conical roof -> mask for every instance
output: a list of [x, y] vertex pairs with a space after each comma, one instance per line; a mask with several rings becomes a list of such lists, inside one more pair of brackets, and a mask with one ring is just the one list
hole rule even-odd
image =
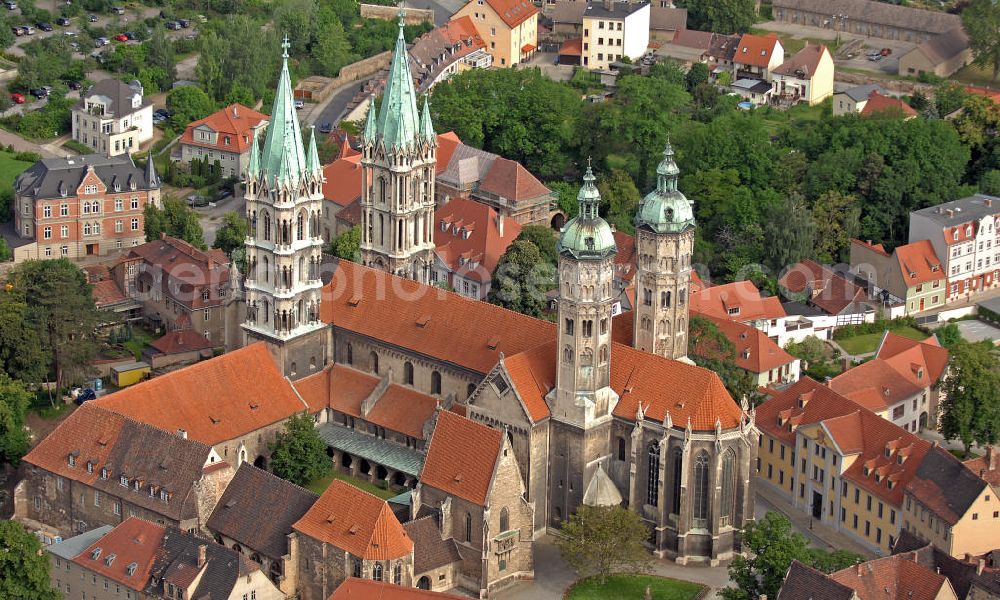
[[319, 160], [316, 135], [315, 126], [310, 126], [311, 135], [307, 159], [306, 168], [308, 172], [318, 175], [323, 170]]
[[657, 168], [657, 184], [656, 189], [647, 194], [640, 205], [635, 218], [635, 227], [646, 227], [657, 233], [678, 233], [694, 226], [693, 204], [677, 189], [679, 169], [675, 162], [673, 149], [668, 139], [662, 158]]
[[578, 194], [579, 214], [568, 222], [562, 231], [557, 247], [561, 254], [567, 254], [577, 259], [602, 259], [617, 252], [613, 232], [609, 224], [598, 213], [601, 200], [600, 193], [595, 184], [595, 178], [591, 168], [588, 164], [583, 185]]
[[434, 131], [430, 113], [428, 98], [425, 95], [420, 125], [421, 135], [424, 141], [431, 144], [436, 144], [436, 135]]
[[621, 505], [623, 498], [616, 486], [604, 470], [600, 463], [593, 474], [583, 496], [583, 504], [589, 506], [617, 506]]
[[306, 169], [306, 155], [303, 145], [300, 127], [295, 108], [288, 67], [288, 54], [287, 50], [290, 45], [286, 37], [282, 44], [283, 49], [282, 64], [278, 85], [260, 158], [260, 167], [269, 183], [273, 184], [277, 180], [296, 180]]
[[257, 136], [258, 130], [255, 128], [252, 133], [252, 138], [247, 173], [248, 178], [258, 176], [260, 171], [260, 153], [259, 142]]
[[145, 176], [147, 185], [151, 189], [159, 188], [160, 182], [158, 175], [155, 168], [154, 158], [151, 150], [150, 151], [145, 168]]
[[399, 30], [390, 66], [390, 70], [375, 128], [376, 135], [381, 137], [386, 148], [390, 150], [411, 147], [417, 140], [418, 135], [421, 130], [420, 117], [416, 101], [416, 92], [409, 66], [408, 55], [403, 33], [403, 10], [399, 14]]

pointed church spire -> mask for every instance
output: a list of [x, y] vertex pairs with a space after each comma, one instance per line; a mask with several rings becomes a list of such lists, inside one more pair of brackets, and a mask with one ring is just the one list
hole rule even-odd
[[365, 142], [371, 142], [375, 141], [377, 125], [376, 99], [374, 94], [372, 94], [369, 100], [369, 104], [365, 128], [363, 134], [363, 138]]
[[147, 185], [151, 189], [159, 188], [160, 182], [157, 172], [156, 173], [154, 158], [151, 150], [147, 159], [145, 170], [145, 176]]
[[315, 126], [310, 126], [311, 135], [307, 159], [306, 165], [306, 169], [309, 173], [318, 175], [322, 169], [319, 159], [318, 154]]
[[255, 128], [252, 133], [252, 137], [249, 161], [247, 172], [247, 178], [254, 178], [258, 176], [260, 171], [260, 152], [258, 138], [257, 139], [258, 129]]
[[424, 99], [425, 100], [421, 117], [420, 128], [421, 134], [426, 142], [432, 145], [436, 144], [436, 135], [434, 131], [431, 119], [428, 97], [426, 95]]
[[598, 216], [598, 211], [601, 200], [600, 194], [594, 182], [596, 179], [593, 173], [590, 158], [588, 158], [588, 163], [587, 170], [583, 178], [583, 185], [578, 194], [579, 216], [584, 219], [596, 219]]
[[390, 70], [376, 124], [376, 135], [381, 136], [387, 150], [404, 150], [413, 146], [420, 130], [420, 119], [416, 101], [416, 93], [409, 65], [409, 58], [403, 33], [404, 13], [401, 5], [399, 15], [399, 30], [390, 66]]
[[271, 121], [268, 127], [260, 159], [260, 166], [266, 177], [273, 181], [279, 178], [286, 179], [297, 179], [306, 167], [306, 157], [299, 123], [295, 108], [288, 65], [288, 50], [290, 46], [287, 35], [282, 43], [282, 65], [271, 115]]

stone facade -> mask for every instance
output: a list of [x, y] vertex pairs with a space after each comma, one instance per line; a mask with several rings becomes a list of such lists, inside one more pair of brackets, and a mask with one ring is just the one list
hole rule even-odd
[[694, 241], [694, 228], [678, 233], [659, 234], [641, 227], [636, 233], [638, 261], [634, 335], [635, 345], [639, 349], [669, 358], [680, 359], [686, 357], [688, 344], [687, 329], [687, 296], [689, 292]]
[[[298, 552], [298, 589], [301, 600], [326, 600], [345, 579], [352, 576], [361, 578], [381, 580], [406, 586], [412, 586], [413, 568], [413, 553], [400, 559], [387, 561], [362, 560], [328, 543], [300, 534], [292, 534], [297, 536]], [[381, 570], [381, 576], [375, 573], [376, 568]]]

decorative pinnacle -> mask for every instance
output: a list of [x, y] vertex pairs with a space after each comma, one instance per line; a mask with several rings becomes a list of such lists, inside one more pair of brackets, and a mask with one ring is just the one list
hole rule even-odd
[[289, 57], [288, 50], [290, 48], [290, 44], [288, 40], [288, 36], [286, 34], [281, 45], [283, 52], [282, 57], [286, 59]]
[[663, 153], [663, 157], [667, 158], [674, 155], [674, 152], [671, 144], [669, 135], [668, 134], [666, 141], [665, 147]]
[[398, 24], [400, 28], [400, 35], [402, 35], [402, 28], [404, 27], [405, 9], [405, 3], [401, 0], [398, 5], [399, 9], [398, 14]]

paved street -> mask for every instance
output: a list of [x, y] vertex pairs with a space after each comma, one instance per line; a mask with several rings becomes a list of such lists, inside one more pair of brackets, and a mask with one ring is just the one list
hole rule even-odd
[[325, 123], [331, 123], [335, 127], [344, 116], [350, 102], [354, 96], [371, 77], [348, 83], [335, 91], [326, 101], [311, 108], [310, 112], [303, 117], [303, 121], [307, 124], [313, 124], [319, 127]]
[[221, 225], [223, 217], [227, 212], [234, 211], [242, 215], [245, 209], [245, 201], [242, 197], [236, 198], [232, 196], [214, 206], [195, 209], [199, 216], [199, 221], [202, 227], [204, 242], [211, 248], [215, 240], [217, 230]]

